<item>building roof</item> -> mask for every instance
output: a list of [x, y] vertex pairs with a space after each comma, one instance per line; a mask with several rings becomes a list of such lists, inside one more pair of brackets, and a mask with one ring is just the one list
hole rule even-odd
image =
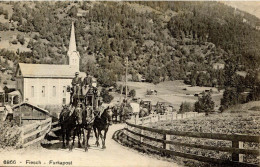
[[17, 91], [14, 91], [7, 94], [11, 95], [16, 96], [16, 95], [21, 96], [21, 93], [20, 92], [16, 90]]
[[80, 57], [80, 56], [77, 51], [76, 46], [75, 29], [74, 31], [74, 22], [72, 22], [71, 33], [69, 47], [68, 51], [68, 55], [73, 54], [71, 53], [76, 52], [79, 57]]
[[27, 105], [35, 108], [43, 112], [48, 115], [50, 115], [49, 111], [46, 110], [37, 106], [37, 105], [27, 102], [22, 102], [22, 103], [15, 105], [12, 107], [13, 110], [23, 105]]
[[38, 77], [63, 78], [72, 78], [75, 76], [75, 72], [77, 71], [75, 67], [68, 65], [62, 65], [44, 64], [31, 64], [19, 63], [18, 70], [20, 69], [22, 77]]
[[4, 87], [5, 90], [6, 88], [9, 89], [16, 89], [16, 85], [9, 85], [9, 84], [5, 86]]

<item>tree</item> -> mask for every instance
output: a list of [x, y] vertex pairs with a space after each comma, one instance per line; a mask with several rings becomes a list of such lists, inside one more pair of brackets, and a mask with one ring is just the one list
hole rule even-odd
[[24, 36], [23, 36], [19, 34], [17, 36], [17, 40], [22, 44], [20, 45], [24, 45], [25, 41]]
[[72, 17], [76, 17], [77, 16], [78, 10], [76, 6], [72, 6], [70, 10], [68, 12], [69, 16]]
[[113, 96], [109, 94], [108, 90], [107, 90], [104, 88], [102, 88], [100, 95], [103, 99], [104, 102], [106, 103], [110, 103], [113, 99], [114, 97]]
[[181, 105], [178, 113], [182, 114], [183, 113], [187, 112], [191, 112], [193, 109], [192, 105], [190, 103], [186, 102], [182, 102], [182, 104]]
[[214, 110], [214, 106], [215, 104], [213, 100], [212, 99], [210, 91], [209, 93], [205, 93], [203, 90], [202, 95], [202, 97], [199, 97], [198, 101], [195, 104], [195, 112], [202, 113], [200, 112], [205, 112], [206, 114], [207, 116], [208, 114], [208, 113], [213, 111]]
[[135, 97], [136, 96], [136, 92], [135, 89], [132, 89], [129, 93], [129, 94], [131, 97]]

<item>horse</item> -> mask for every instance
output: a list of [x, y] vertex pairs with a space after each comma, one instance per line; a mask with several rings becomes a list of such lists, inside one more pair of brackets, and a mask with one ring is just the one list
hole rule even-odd
[[[74, 144], [76, 133], [78, 136], [78, 144], [80, 148], [81, 146], [80, 142], [81, 134], [81, 129], [80, 127], [82, 123], [82, 113], [83, 109], [79, 106], [81, 105], [79, 103], [73, 112], [72, 114], [71, 110], [66, 106], [64, 106], [61, 113], [60, 114], [59, 122], [61, 126], [63, 143], [63, 149], [67, 145], [69, 146], [69, 150], [72, 151]], [[73, 133], [73, 142], [71, 146], [70, 142], [70, 136], [72, 131]], [[66, 145], [65, 144], [65, 135], [66, 137]]]
[[[112, 117], [112, 109], [108, 107], [107, 107], [101, 115], [100, 117], [98, 116], [95, 117], [93, 127], [96, 139], [96, 144], [98, 148], [99, 146], [99, 136], [101, 137], [102, 145], [102, 149], [105, 149], [106, 147], [105, 145], [106, 135], [110, 125], [112, 125], [113, 122]], [[104, 135], [103, 136], [102, 131], [104, 131]]]
[[93, 127], [93, 123], [95, 118], [93, 115], [93, 110], [91, 106], [87, 106], [85, 110], [83, 111], [82, 115], [83, 121], [82, 125], [83, 137], [83, 143], [85, 147], [85, 151], [88, 151], [88, 147], [90, 147], [89, 142], [88, 144], [90, 136], [92, 127]]

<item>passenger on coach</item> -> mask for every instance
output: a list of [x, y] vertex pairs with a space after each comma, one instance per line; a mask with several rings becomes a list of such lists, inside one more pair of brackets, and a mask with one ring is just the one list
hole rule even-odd
[[75, 94], [79, 95], [80, 93], [81, 88], [80, 90], [81, 82], [81, 78], [79, 76], [79, 72], [77, 72], [76, 71], [75, 76], [72, 81], [73, 92], [74, 96]]

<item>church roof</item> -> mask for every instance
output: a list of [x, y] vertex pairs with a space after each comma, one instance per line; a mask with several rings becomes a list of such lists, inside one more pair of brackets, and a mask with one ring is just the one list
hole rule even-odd
[[[77, 50], [76, 45], [75, 30], [74, 26], [74, 22], [72, 22], [71, 33], [70, 37], [70, 41], [69, 46], [68, 55], [72, 54], [74, 52], [78, 53]], [[78, 55], [79, 57], [79, 54]]]
[[58, 78], [72, 78], [75, 76], [75, 72], [78, 71], [72, 66], [66, 65], [62, 65], [44, 64], [31, 64], [19, 63], [18, 70], [20, 70], [21, 74], [21, 76], [26, 77], [39, 77]]

